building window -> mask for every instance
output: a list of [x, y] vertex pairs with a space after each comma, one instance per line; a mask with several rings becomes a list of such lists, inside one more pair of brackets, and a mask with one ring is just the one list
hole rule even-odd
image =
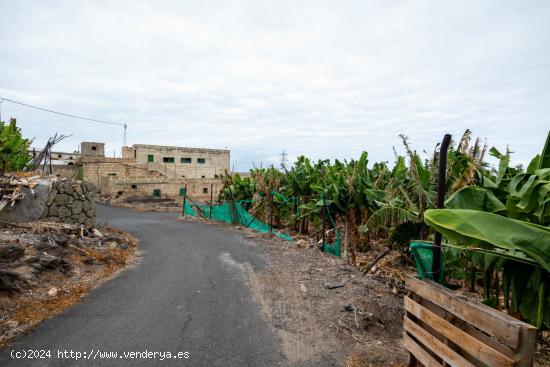
[[155, 156], [151, 155], [146, 156], [148, 157], [148, 162], [150, 163], [154, 162], [154, 157]]
[[205, 178], [204, 174], [203, 176], [202, 174], [201, 178]]
[[117, 173], [109, 173], [106, 175], [111, 176], [117, 176]]
[[163, 157], [163, 162], [166, 163], [174, 163], [174, 157]]
[[92, 151], [96, 151], [97, 149], [97, 147], [96, 146], [92, 146], [91, 149]]
[[184, 157], [180, 159], [180, 162], [183, 163], [192, 163], [192, 159], [188, 157]]
[[198, 164], [204, 164], [205, 162], [205, 158], [198, 158], [197, 161]]
[[138, 158], [137, 157], [137, 150], [134, 150], [134, 159]]
[[156, 197], [160, 197], [161, 195], [161, 190], [159, 189], [154, 189], [153, 192], [153, 196]]
[[137, 185], [136, 184], [132, 184], [131, 187], [133, 189], [137, 189]]
[[63, 156], [60, 154], [58, 154], [58, 158], [61, 158]]
[[203, 188], [203, 193], [206, 194], [208, 193], [208, 188]]

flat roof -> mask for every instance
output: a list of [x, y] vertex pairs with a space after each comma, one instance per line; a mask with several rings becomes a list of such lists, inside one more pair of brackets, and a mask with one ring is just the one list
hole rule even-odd
[[147, 149], [170, 150], [176, 150], [188, 152], [202, 152], [223, 153], [228, 153], [231, 151], [227, 149], [221, 149], [199, 148], [188, 147], [168, 146], [162, 145], [140, 144], [134, 144], [125, 148], [136, 149], [143, 148]]

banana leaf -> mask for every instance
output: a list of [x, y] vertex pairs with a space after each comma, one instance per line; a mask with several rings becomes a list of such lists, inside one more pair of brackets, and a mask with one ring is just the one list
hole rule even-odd
[[506, 206], [490, 191], [482, 187], [476, 186], [467, 186], [454, 193], [445, 203], [445, 207], [451, 209], [464, 209], [477, 210], [495, 213], [506, 210]]
[[508, 218], [498, 215], [481, 211], [460, 209], [430, 209], [425, 212], [424, 217], [426, 223], [446, 237], [457, 242], [477, 245], [490, 244], [499, 248], [521, 251], [536, 261], [546, 270], [550, 272], [550, 228]]

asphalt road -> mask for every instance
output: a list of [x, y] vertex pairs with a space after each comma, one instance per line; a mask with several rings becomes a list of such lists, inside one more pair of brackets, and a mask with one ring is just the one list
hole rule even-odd
[[[125, 270], [117, 277], [95, 290], [82, 301], [59, 316], [44, 322], [36, 329], [0, 352], [0, 366], [249, 366], [277, 366], [285, 364], [279, 342], [251, 296], [243, 270], [243, 264], [250, 264], [254, 269], [262, 266], [259, 248], [249, 243], [236, 231], [200, 223], [174, 221], [176, 213], [138, 212], [98, 205], [98, 220], [108, 222], [131, 233], [140, 239], [141, 260], [137, 265]], [[173, 354], [189, 352], [189, 359], [163, 359], [159, 353], [155, 359], [125, 359], [122, 352], [169, 352]], [[49, 350], [52, 357], [41, 359], [12, 359], [12, 351]], [[97, 351], [118, 353], [117, 358], [101, 359]], [[58, 351], [73, 351], [73, 358], [59, 358]], [[76, 352], [81, 352], [81, 359], [76, 360]]]

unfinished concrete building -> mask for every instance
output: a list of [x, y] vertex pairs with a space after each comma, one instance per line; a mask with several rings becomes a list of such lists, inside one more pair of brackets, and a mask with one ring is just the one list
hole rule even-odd
[[212, 196], [217, 199], [221, 185], [220, 175], [230, 168], [230, 150], [194, 148], [138, 144], [122, 148], [122, 158], [105, 157], [104, 143], [92, 142], [82, 142], [80, 154], [75, 165], [70, 167], [63, 165], [56, 168], [57, 172], [67, 175], [71, 174], [96, 185], [100, 194], [114, 199], [141, 196], [149, 196], [177, 198], [182, 192], [182, 188], [187, 188], [187, 193], [190, 197], [200, 201], [207, 201]]

